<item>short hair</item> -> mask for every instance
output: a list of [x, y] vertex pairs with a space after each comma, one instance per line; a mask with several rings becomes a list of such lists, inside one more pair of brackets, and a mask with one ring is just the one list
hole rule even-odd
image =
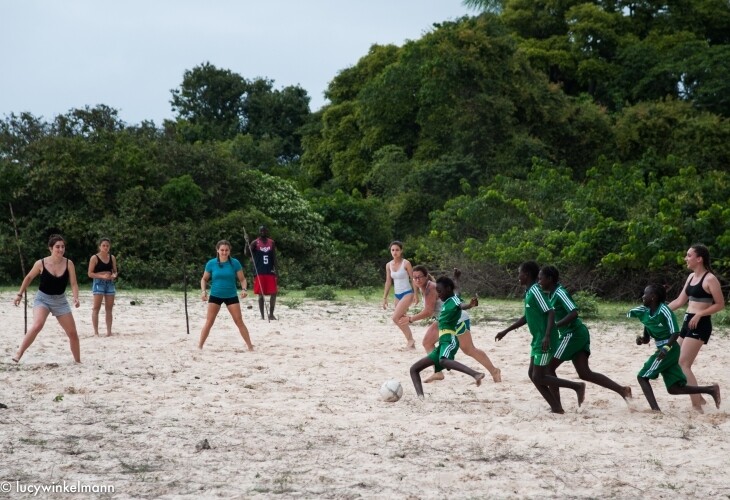
[[532, 261], [527, 261], [522, 263], [518, 268], [528, 274], [533, 280], [537, 279], [539, 272], [539, 266], [536, 262]]
[[455, 287], [454, 283], [452, 279], [446, 276], [440, 276], [436, 281], [437, 285], [440, 284], [444, 287], [451, 289], [453, 291]]
[[543, 275], [550, 278], [554, 283], [558, 283], [559, 279], [559, 272], [556, 267], [551, 265], [547, 265], [542, 267], [540, 271]]
[[657, 297], [659, 304], [666, 302], [666, 290], [664, 286], [659, 284], [652, 283], [647, 286], [653, 294], [654, 293]]

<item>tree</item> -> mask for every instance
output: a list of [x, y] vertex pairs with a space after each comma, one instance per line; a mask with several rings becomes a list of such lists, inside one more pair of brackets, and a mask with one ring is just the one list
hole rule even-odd
[[177, 112], [178, 131], [187, 142], [231, 139], [242, 130], [241, 118], [244, 106], [244, 96], [247, 90], [247, 83], [243, 77], [228, 70], [220, 69], [208, 62], [184, 72], [183, 81], [179, 88], [171, 90], [172, 96], [171, 103], [173, 112]]

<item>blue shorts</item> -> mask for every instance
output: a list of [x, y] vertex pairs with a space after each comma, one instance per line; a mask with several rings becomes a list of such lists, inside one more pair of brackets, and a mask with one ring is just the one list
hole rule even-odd
[[468, 319], [464, 321], [457, 324], [456, 329], [456, 335], [457, 337], [462, 335], [467, 332], [470, 331], [470, 319]]
[[65, 294], [57, 295], [49, 295], [39, 290], [35, 295], [33, 307], [43, 307], [50, 311], [54, 317], [62, 316], [71, 313], [71, 308], [68, 302]]
[[92, 291], [93, 295], [115, 295], [116, 290], [115, 288], [115, 284], [113, 280], [101, 279], [93, 278]]
[[395, 296], [396, 299], [400, 300], [407, 295], [412, 294], [413, 292], [413, 290], [408, 290], [402, 293], [396, 293]]

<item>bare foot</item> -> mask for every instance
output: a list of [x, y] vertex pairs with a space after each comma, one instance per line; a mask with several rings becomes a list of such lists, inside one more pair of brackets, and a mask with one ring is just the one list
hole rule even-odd
[[431, 383], [438, 380], [443, 380], [445, 375], [441, 372], [436, 372], [423, 381], [425, 382], [423, 383]]
[[481, 386], [482, 380], [485, 376], [486, 375], [482, 373], [478, 373], [478, 374], [474, 376], [475, 382], [477, 387]]
[[406, 345], [406, 349], [415, 349], [415, 340], [413, 339], [409, 340], [408, 340]]
[[693, 405], [692, 407], [696, 412], [700, 414], [704, 414], [704, 410], [701, 404], [699, 405]]
[[113, 334], [110, 332], [106, 334], [106, 337], [111, 337]]
[[624, 400], [632, 399], [632, 394], [631, 387], [629, 386], [624, 386], [622, 392], [622, 396]]
[[580, 387], [576, 390], [578, 401], [578, 406], [580, 407], [584, 401], [585, 395], [585, 387], [586, 387], [585, 383], [581, 382], [579, 384]]
[[269, 320], [277, 320], [277, 319], [273, 314], [269, 314], [268, 317]]
[[551, 412], [553, 413], [560, 414], [564, 414], [565, 412], [563, 408], [561, 407], [559, 408], [551, 408]]
[[497, 368], [495, 368], [494, 372], [491, 372], [491, 375], [495, 383], [499, 383], [502, 381], [501, 374], [501, 369]]
[[701, 395], [699, 397], [700, 401], [700, 405], [706, 405], [707, 403], [706, 399]]
[[254, 345], [252, 344], [247, 346], [249, 352], [250, 351], [254, 351]]
[[94, 336], [99, 336], [99, 333], [98, 332], [94, 332]]
[[16, 356], [14, 356], [10, 359], [14, 362], [17, 363], [19, 362], [19, 358]]
[[716, 408], [720, 408], [721, 399], [720, 388], [718, 384], [713, 384], [713, 393], [711, 394], [715, 402]]

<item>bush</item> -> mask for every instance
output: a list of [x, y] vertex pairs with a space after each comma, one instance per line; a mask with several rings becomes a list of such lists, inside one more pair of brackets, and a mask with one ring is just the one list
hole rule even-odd
[[334, 288], [330, 286], [326, 285], [317, 285], [308, 287], [305, 291], [305, 296], [308, 298], [312, 298], [318, 300], [336, 300], [336, 292]]
[[599, 309], [598, 301], [595, 295], [584, 291], [579, 291], [572, 295], [575, 303], [579, 310], [581, 318], [597, 318], [599, 314], [598, 307]]

